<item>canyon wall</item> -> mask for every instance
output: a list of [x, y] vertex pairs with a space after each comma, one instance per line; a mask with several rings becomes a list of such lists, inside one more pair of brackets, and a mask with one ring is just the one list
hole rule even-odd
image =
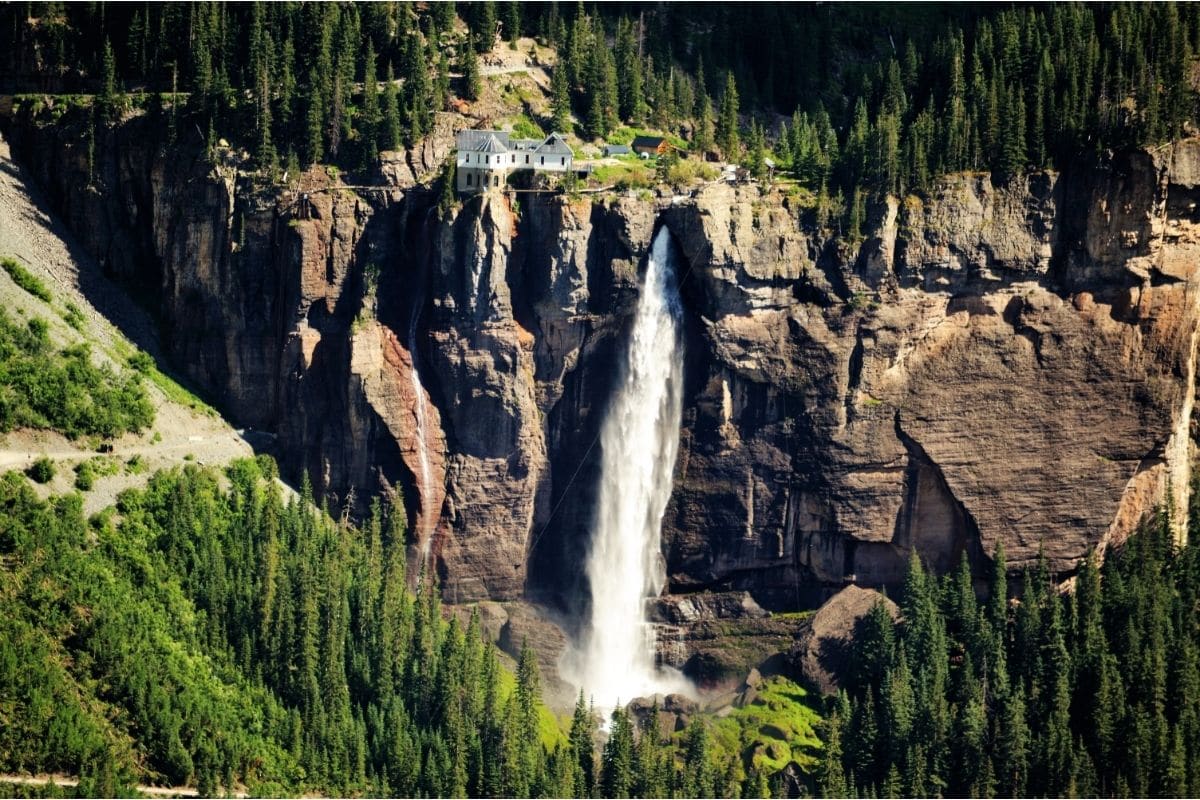
[[[362, 511], [373, 497], [401, 490], [412, 528], [433, 537], [434, 564], [449, 602], [530, 597], [571, 608], [576, 602], [597, 484], [599, 423], [611, 390], [651, 239], [660, 225], [669, 228], [687, 261], [681, 279], [686, 315], [685, 411], [675, 487], [664, 525], [664, 557], [671, 592], [745, 590], [768, 609], [807, 607], [846, 583], [895, 584], [912, 550], [943, 571], [966, 555], [981, 573], [999, 542], [1015, 570], [1043, 555], [1065, 576], [1088, 550], [1118, 543], [1158, 501], [1170, 496], [1178, 525], [1186, 513], [1190, 476], [1200, 240], [1200, 141], [1124, 153], [995, 185], [986, 174], [949, 175], [927, 195], [877, 204], [860, 243], [813, 229], [803, 195], [715, 183], [685, 197], [519, 195], [469, 198], [453, 209], [437, 209], [437, 193], [413, 184], [413, 177], [445, 155], [449, 137], [428, 141], [419, 153], [388, 155], [372, 189], [347, 190], [326, 172], [310, 171], [283, 188], [255, 184], [236, 154], [222, 149], [213, 167], [197, 143], [162, 144], [151, 119], [132, 119], [98, 139], [91, 171], [77, 131], [17, 114], [6, 126], [11, 143], [85, 246], [159, 312], [172, 362], [237, 423], [273, 432], [284, 475], [309, 474], [318, 493]], [[431, 480], [417, 466], [421, 449], [430, 457]], [[417, 436], [418, 403], [431, 423]]]

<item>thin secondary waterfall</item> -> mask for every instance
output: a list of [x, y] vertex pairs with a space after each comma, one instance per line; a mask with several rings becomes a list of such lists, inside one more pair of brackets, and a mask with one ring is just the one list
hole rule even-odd
[[417, 340], [418, 323], [424, 295], [418, 291], [413, 307], [409, 327], [407, 344], [412, 364], [410, 373], [416, 411], [416, 438], [421, 484], [418, 488], [417, 534], [420, 544], [420, 567], [425, 568], [430, 553], [432, 540], [432, 528], [429, 522], [432, 510], [425, 507], [427, 500], [426, 496], [431, 490], [431, 467], [427, 450], [427, 418], [424, 395], [419, 375]]
[[637, 307], [631, 338], [618, 388], [601, 428], [602, 468], [594, 531], [586, 568], [592, 599], [589, 623], [574, 657], [573, 672], [586, 693], [603, 707], [653, 693], [686, 690], [687, 684], [679, 673], [656, 670], [654, 628], [645, 621], [645, 600], [661, 592], [665, 577], [661, 562], [661, 523], [670, 494], [678, 448], [682, 406], [682, 359], [681, 306], [674, 270], [674, 249], [669, 233], [663, 228], [654, 240]]

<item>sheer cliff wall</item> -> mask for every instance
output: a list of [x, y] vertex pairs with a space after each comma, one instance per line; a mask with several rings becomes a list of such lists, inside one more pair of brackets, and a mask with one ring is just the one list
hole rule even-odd
[[[1118, 543], [1156, 503], [1170, 498], [1178, 525], [1186, 513], [1190, 478], [1200, 252], [1200, 141], [1122, 153], [996, 186], [985, 174], [948, 175], [927, 196], [888, 200], [872, 209], [865, 240], [855, 245], [805, 224], [809, 214], [781, 192], [714, 184], [682, 198], [524, 196], [472, 198], [443, 213], [435, 192], [413, 185], [414, 163], [437, 164], [447, 144], [390, 157], [373, 190], [348, 190], [322, 171], [309, 171], [288, 189], [256, 184], [225, 151], [214, 168], [198, 146], [160, 144], [151, 119], [133, 119], [97, 139], [92, 170], [79, 130], [18, 116], [7, 124], [10, 141], [84, 245], [159, 312], [173, 361], [237, 423], [274, 432], [285, 475], [309, 474], [319, 494], [362, 511], [373, 496], [403, 493], [410, 521], [427, 523], [447, 600], [538, 598], [576, 604], [597, 478], [599, 428], [651, 239], [660, 225], [669, 228], [687, 260], [681, 280], [687, 319], [684, 429], [663, 542], [671, 592], [745, 588], [768, 608], [806, 607], [849, 580], [871, 585], [895, 583], [913, 549], [941, 571], [965, 554], [980, 571], [1000, 541], [1014, 570], [1044, 554], [1065, 575], [1088, 550]], [[413, 388], [409, 330], [415, 313], [419, 391]], [[430, 455], [431, 480], [419, 478], [418, 447]], [[431, 424], [420, 442], [415, 421], [419, 402]]]

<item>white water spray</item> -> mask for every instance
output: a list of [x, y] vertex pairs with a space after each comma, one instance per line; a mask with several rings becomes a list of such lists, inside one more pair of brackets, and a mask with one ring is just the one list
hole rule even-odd
[[682, 404], [681, 306], [673, 268], [673, 245], [665, 228], [655, 238], [642, 288], [625, 363], [616, 394], [601, 427], [602, 469], [594, 533], [586, 567], [592, 598], [590, 618], [579, 647], [564, 666], [595, 702], [606, 709], [639, 696], [688, 690], [688, 683], [677, 671], [655, 669], [655, 629], [645, 621], [645, 599], [660, 595], [665, 579], [660, 550], [661, 523], [670, 494], [679, 441]]

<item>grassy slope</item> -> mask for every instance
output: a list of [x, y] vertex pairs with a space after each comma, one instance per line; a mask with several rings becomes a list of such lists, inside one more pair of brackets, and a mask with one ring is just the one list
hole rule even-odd
[[717, 746], [728, 753], [741, 755], [744, 761], [752, 761], [754, 765], [768, 774], [780, 770], [793, 761], [807, 772], [819, 762], [815, 754], [823, 746], [815, 731], [821, 719], [804, 689], [786, 678], [777, 676], [767, 679], [752, 702], [713, 722], [712, 733]]

